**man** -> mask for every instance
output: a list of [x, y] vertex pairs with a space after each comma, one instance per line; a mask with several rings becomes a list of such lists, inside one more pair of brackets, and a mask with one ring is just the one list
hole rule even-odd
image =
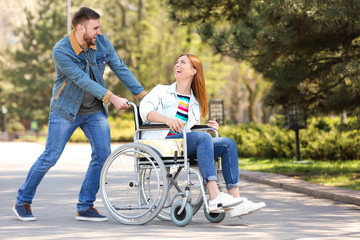
[[111, 102], [118, 110], [128, 108], [127, 99], [118, 97], [105, 87], [103, 76], [105, 65], [109, 65], [112, 70], [126, 87], [140, 100], [146, 94], [143, 88], [117, 55], [113, 47], [107, 38], [100, 33], [100, 15], [92, 9], [82, 7], [75, 13], [72, 20], [73, 30], [70, 34], [56, 44], [53, 50], [53, 57], [55, 64], [56, 74], [50, 102], [51, 109], [49, 117], [49, 126], [45, 150], [31, 168], [24, 183], [19, 189], [17, 199], [13, 210], [19, 219], [23, 221], [31, 221], [36, 220], [31, 211], [31, 205], [37, 187], [50, 168], [55, 165], [68, 141], [75, 130], [80, 127], [91, 144], [92, 152], [92, 157], [79, 194], [79, 201], [77, 205], [77, 220], [98, 221], [106, 221], [107, 217], [100, 214], [93, 206], [99, 187], [100, 174], [103, 165], [111, 151], [110, 146], [110, 129], [107, 117], [107, 103]]

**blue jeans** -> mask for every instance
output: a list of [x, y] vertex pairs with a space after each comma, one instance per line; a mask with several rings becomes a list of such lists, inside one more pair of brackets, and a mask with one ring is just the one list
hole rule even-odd
[[[199, 169], [202, 175], [205, 184], [209, 181], [213, 180], [217, 180], [216, 174], [214, 166], [214, 158], [221, 157], [221, 162], [223, 174], [225, 180], [227, 191], [235, 187], [239, 187], [239, 176], [238, 155], [236, 142], [233, 139], [225, 137], [214, 138], [209, 134], [205, 132], [190, 132], [186, 133], [187, 141], [187, 145], [188, 157], [196, 158], [198, 163]], [[167, 139], [176, 138], [183, 138], [183, 134], [179, 134], [166, 137]]]
[[99, 183], [102, 166], [111, 152], [110, 143], [110, 129], [107, 117], [103, 111], [88, 115], [78, 115], [74, 122], [65, 119], [52, 111], [49, 116], [49, 123], [46, 144], [44, 151], [30, 169], [25, 181], [18, 191], [18, 195], [16, 203], [20, 205], [24, 203], [31, 204], [38, 186], [43, 178], [50, 168], [56, 164], [64, 149], [66, 144], [76, 129], [80, 127], [91, 144], [92, 151], [91, 160], [79, 194], [79, 201], [76, 207], [78, 211], [86, 210], [89, 206], [93, 206], [99, 187]]

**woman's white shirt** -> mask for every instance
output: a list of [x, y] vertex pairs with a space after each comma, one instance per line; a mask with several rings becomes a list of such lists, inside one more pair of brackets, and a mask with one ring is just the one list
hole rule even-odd
[[[144, 97], [140, 103], [140, 116], [144, 124], [159, 124], [157, 123], [148, 121], [147, 116], [150, 112], [155, 111], [161, 114], [171, 118], [175, 118], [178, 107], [179, 101], [176, 92], [176, 82], [170, 85], [160, 85], [160, 84], [155, 87]], [[188, 111], [188, 121], [184, 128], [185, 132], [190, 132], [191, 127], [195, 125], [200, 123], [200, 111], [199, 104], [192, 91], [191, 93]], [[158, 131], [145, 131], [141, 133], [141, 139], [165, 139], [169, 131], [170, 130], [160, 130]]]

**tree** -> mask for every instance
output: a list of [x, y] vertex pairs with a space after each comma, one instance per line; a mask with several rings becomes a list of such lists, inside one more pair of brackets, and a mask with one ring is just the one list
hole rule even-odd
[[[173, 73], [173, 66], [179, 54], [189, 52], [199, 56], [203, 63], [207, 87], [207, 91], [209, 98], [225, 97], [223, 93], [231, 71], [231, 66], [235, 64], [234, 60], [228, 60], [224, 63], [221, 55], [214, 55], [206, 44], [202, 43], [200, 38], [193, 26], [177, 26], [176, 22], [170, 20], [168, 14], [168, 7], [160, 0], [155, 1], [151, 0], [119, 0], [115, 1], [111, 0], [96, 2], [92, 1], [86, 2], [88, 6], [99, 10], [101, 14], [102, 31], [112, 42], [119, 55], [144, 87], [146, 91], [150, 91], [156, 84], [169, 84], [174, 82]], [[128, 92], [119, 82], [117, 78], [111, 72], [105, 77], [107, 82], [107, 86], [119, 95], [128, 97], [129, 101], [133, 98]], [[118, 114], [116, 110], [111, 113]], [[72, 8], [76, 9], [77, 5]]]
[[16, 33], [21, 39], [21, 48], [14, 51], [9, 50], [8, 56], [12, 55], [11, 62], [12, 64], [4, 67], [4, 82], [8, 89], [6, 95], [10, 118], [20, 120], [28, 125], [31, 120], [37, 120], [40, 126], [47, 123], [49, 108], [49, 102], [51, 95], [52, 83], [55, 77], [55, 70], [52, 58], [52, 49], [56, 42], [60, 40], [66, 33], [66, 18], [64, 9], [66, 9], [65, 3], [46, 0], [41, 0], [38, 2], [39, 6], [38, 16], [34, 16], [31, 12], [25, 9], [26, 17], [26, 24], [18, 29]]
[[360, 55], [359, 37], [360, 33], [360, 17], [358, 13], [360, 6], [360, 2], [355, 0], [327, 0], [321, 1], [299, 0], [273, 0], [269, 1], [247, 0], [216, 0], [212, 1], [200, 0], [167, 0], [171, 7], [172, 18], [182, 24], [196, 24], [198, 31], [203, 41], [211, 45], [215, 52], [238, 59], [244, 59], [250, 62], [254, 68], [272, 82], [272, 87], [264, 99], [267, 105], [287, 107], [295, 105], [304, 110], [306, 114], [352, 111], [358, 107], [360, 93], [359, 82], [360, 67], [358, 59]]
[[[209, 46], [203, 43], [193, 26], [178, 26], [176, 22], [169, 19], [168, 7], [163, 0], [72, 0], [72, 12], [83, 6], [87, 6], [99, 12], [101, 16], [102, 32], [110, 39], [119, 55], [144, 87], [146, 91], [150, 91], [156, 84], [168, 84], [174, 82], [173, 73], [173, 65], [180, 53], [192, 53], [200, 57], [203, 63], [207, 87], [208, 98], [225, 98], [225, 104], [233, 104], [227, 99], [229, 95], [228, 83], [233, 69], [238, 67], [239, 63], [233, 59], [212, 53]], [[1, 78], [0, 95], [0, 101], [8, 101], [9, 117], [27, 123], [32, 120], [37, 120], [40, 127], [47, 123], [52, 86], [55, 75], [54, 63], [51, 57], [51, 52], [55, 44], [66, 35], [66, 8], [65, 1], [56, 2], [48, 0], [38, 0], [38, 14], [25, 10], [27, 22], [16, 32], [21, 38], [20, 47], [14, 50], [8, 50], [6, 54], [2, 52], [1, 57], [6, 57], [10, 61], [0, 61], [1, 66], [0, 73]], [[106, 70], [104, 77], [107, 87], [118, 95], [134, 101], [133, 97], [110, 70]], [[244, 107], [241, 113], [236, 107], [238, 102], [233, 107], [225, 106], [239, 114], [248, 111]], [[241, 75], [231, 80], [233, 82], [243, 82]], [[117, 116], [119, 111], [110, 111], [113, 116]], [[262, 107], [256, 99], [256, 108]], [[250, 97], [245, 97], [244, 102], [249, 101]], [[238, 116], [233, 119], [239, 122]], [[254, 98], [259, 99], [260, 94]]]

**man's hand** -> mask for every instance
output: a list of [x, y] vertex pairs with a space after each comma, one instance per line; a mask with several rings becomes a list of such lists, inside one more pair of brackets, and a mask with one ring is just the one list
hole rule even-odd
[[121, 98], [115, 95], [112, 95], [110, 99], [110, 102], [114, 105], [116, 109], [120, 110], [129, 108], [130, 107], [128, 103], [128, 100], [124, 98]]

